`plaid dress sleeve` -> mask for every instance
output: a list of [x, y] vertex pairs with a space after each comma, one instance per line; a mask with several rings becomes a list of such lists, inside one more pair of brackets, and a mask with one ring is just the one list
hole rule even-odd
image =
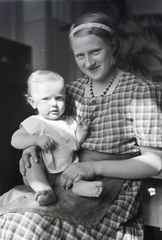
[[162, 99], [161, 90], [160, 86], [157, 85], [152, 82], [148, 81], [144, 82], [140, 81], [140, 83], [135, 88], [132, 100], [131, 109], [133, 121], [133, 130], [137, 140], [138, 146], [152, 147], [156, 147], [161, 148], [162, 146]]

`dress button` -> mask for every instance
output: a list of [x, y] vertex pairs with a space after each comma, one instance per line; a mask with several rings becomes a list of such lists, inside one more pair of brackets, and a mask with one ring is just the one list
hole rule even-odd
[[89, 106], [90, 105], [94, 106], [96, 104], [96, 100], [95, 99], [91, 99], [89, 102]]
[[91, 114], [89, 117], [89, 118], [92, 122], [95, 118], [95, 114]]

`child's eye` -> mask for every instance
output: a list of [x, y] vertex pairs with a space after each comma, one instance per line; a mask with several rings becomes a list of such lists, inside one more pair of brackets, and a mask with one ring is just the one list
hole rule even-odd
[[61, 97], [56, 97], [56, 101], [63, 101], [63, 97], [59, 96]]
[[46, 97], [41, 100], [43, 101], [48, 101], [49, 99], [49, 97]]

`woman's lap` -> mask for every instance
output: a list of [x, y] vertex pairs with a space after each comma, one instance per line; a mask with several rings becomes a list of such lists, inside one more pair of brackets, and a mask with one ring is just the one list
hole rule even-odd
[[[141, 216], [138, 212], [140, 207], [140, 195], [136, 193], [140, 190], [140, 184], [136, 184], [136, 182], [131, 181], [126, 181], [123, 185], [123, 187], [119, 194], [117, 199], [113, 203], [105, 216], [95, 229], [85, 227], [81, 225], [76, 226], [65, 221], [53, 218], [46, 216], [43, 217], [38, 214], [34, 213], [25, 212], [9, 213], [5, 214], [0, 217], [0, 240], [11, 240], [15, 239], [18, 240], [23, 238], [25, 240], [35, 240], [39, 239], [39, 240], [54, 239], [62, 240], [66, 239], [71, 240], [85, 239], [98, 240], [102, 239], [103, 240], [117, 240], [143, 240], [143, 226]], [[131, 220], [133, 215], [137, 215], [136, 216], [133, 221]], [[125, 200], [127, 195], [127, 201]]]
[[[136, 234], [138, 233], [133, 233], [132, 227], [126, 227], [117, 231], [112, 226], [108, 227], [106, 223], [110, 221], [107, 215], [103, 221], [100, 225], [100, 230], [96, 229], [91, 230], [84, 227], [80, 225], [76, 227], [73, 225], [58, 219], [52, 219], [46, 216], [44, 217], [34, 213], [10, 213], [5, 215], [6, 221], [5, 219], [0, 231], [1, 240], [14, 240], [12, 239], [20, 240], [24, 239], [25, 240], [47, 240], [45, 239], [54, 240], [52, 239], [59, 240], [66, 240], [64, 239], [72, 240], [85, 239], [85, 240], [89, 239], [94, 240], [117, 240], [115, 239], [122, 240], [141, 240], [144, 239]], [[0, 218], [0, 225], [3, 221]], [[111, 227], [111, 237], [109, 231]], [[113, 222], [112, 224], [117, 224]], [[129, 233], [132, 232], [132, 234]]]

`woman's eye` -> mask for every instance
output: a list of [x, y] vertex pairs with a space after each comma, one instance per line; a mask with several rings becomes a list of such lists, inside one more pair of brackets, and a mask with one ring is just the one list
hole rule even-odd
[[94, 50], [93, 53], [95, 55], [99, 54], [100, 50]]
[[83, 59], [84, 55], [83, 54], [79, 54], [75, 57], [78, 59]]

